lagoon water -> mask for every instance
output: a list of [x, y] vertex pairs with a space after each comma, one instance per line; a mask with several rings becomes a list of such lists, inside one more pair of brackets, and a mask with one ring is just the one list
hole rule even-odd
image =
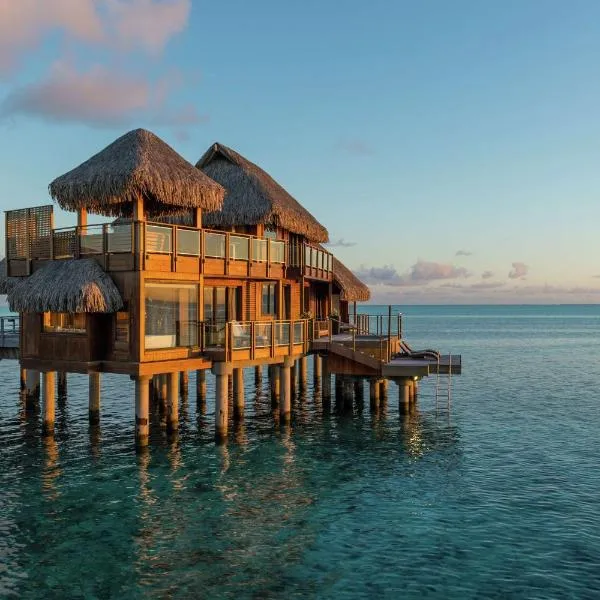
[[133, 452], [133, 384], [124, 376], [103, 376], [101, 429], [90, 431], [87, 420], [87, 378], [71, 374], [67, 400], [58, 403], [55, 441], [41, 439], [39, 415], [25, 416], [19, 397], [17, 363], [0, 361], [0, 597], [36, 598], [599, 598], [600, 590], [600, 306], [465, 306], [461, 307], [404, 307], [406, 337], [413, 347], [435, 347], [462, 354], [464, 375], [453, 378], [450, 411], [445, 395], [435, 402], [435, 380], [422, 383], [417, 412], [407, 416], [398, 413], [398, 391], [392, 383], [385, 412], [370, 414], [368, 397], [348, 415], [325, 409], [311, 387], [296, 400], [291, 430], [280, 430], [274, 423], [266, 390], [255, 390], [253, 371], [246, 372], [246, 417], [242, 428], [232, 429], [227, 446], [214, 446], [212, 377], [206, 414], [197, 413], [192, 373], [189, 398], [182, 406], [179, 442], [172, 444], [154, 423], [149, 453], [138, 456]]

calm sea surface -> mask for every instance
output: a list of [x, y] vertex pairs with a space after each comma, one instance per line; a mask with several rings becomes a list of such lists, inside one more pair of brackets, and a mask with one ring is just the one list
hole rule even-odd
[[19, 397], [17, 362], [0, 361], [0, 597], [40, 598], [600, 598], [600, 306], [473, 307], [404, 307], [406, 337], [413, 347], [435, 347], [462, 354], [464, 375], [453, 378], [451, 410], [444, 395], [436, 406], [434, 381], [422, 382], [417, 413], [399, 416], [397, 387], [391, 384], [385, 414], [371, 415], [368, 398], [349, 415], [325, 410], [312, 386], [295, 401], [292, 428], [287, 432], [274, 425], [264, 377], [263, 390], [255, 389], [253, 371], [246, 371], [246, 417], [243, 427], [233, 428], [227, 446], [213, 445], [213, 380], [211, 376], [206, 415], [196, 411], [194, 374], [190, 375], [190, 399], [182, 404], [181, 436], [173, 445], [155, 422], [149, 454], [138, 456], [133, 452], [133, 385], [126, 376], [103, 376], [101, 430], [90, 431], [87, 419], [87, 378], [69, 375], [68, 399], [57, 404], [56, 441], [41, 440], [39, 414], [25, 417]]

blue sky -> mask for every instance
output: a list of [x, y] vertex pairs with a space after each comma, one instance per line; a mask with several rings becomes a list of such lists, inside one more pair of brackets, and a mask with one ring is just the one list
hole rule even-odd
[[[148, 127], [192, 162], [215, 140], [228, 144], [267, 170], [329, 229], [336, 254], [371, 285], [375, 302], [596, 302], [600, 297], [597, 225], [600, 221], [600, 3], [593, 1], [496, 1], [306, 0], [299, 2], [229, 0], [225, 3], [183, 0], [21, 0], [0, 5], [0, 173], [2, 210], [48, 202], [47, 184], [133, 127]], [[73, 216], [59, 215], [58, 224], [71, 225]]]

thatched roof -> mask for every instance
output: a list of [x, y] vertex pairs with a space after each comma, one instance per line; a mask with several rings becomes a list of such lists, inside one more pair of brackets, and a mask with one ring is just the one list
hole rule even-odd
[[314, 242], [328, 242], [328, 231], [310, 213], [266, 172], [231, 149], [218, 143], [214, 143], [198, 162], [196, 166], [226, 189], [226, 194], [222, 209], [217, 212], [203, 213], [203, 224], [208, 227], [226, 227], [261, 224], [281, 227], [291, 232], [304, 236]]
[[119, 292], [114, 282], [93, 259], [81, 259], [77, 260], [52, 260], [28, 277], [21, 279], [8, 293], [8, 301], [11, 310], [15, 312], [39, 313], [43, 312], [100, 313], [116, 312], [122, 308], [123, 302]]
[[369, 287], [359, 280], [353, 272], [344, 265], [334, 255], [333, 260], [333, 269], [334, 283], [340, 288], [341, 292], [340, 296], [341, 300], [351, 302], [368, 301], [370, 298], [370, 291]]
[[0, 261], [0, 295], [7, 294], [10, 289], [20, 280], [15, 277], [7, 277], [7, 265], [6, 258], [2, 258]]
[[92, 212], [108, 216], [132, 216], [132, 202], [141, 194], [144, 199], [146, 211], [166, 214], [194, 208], [200, 208], [213, 211], [221, 209], [225, 192], [221, 186], [196, 169], [167, 144], [151, 132], [140, 128], [127, 133], [79, 166], [54, 180], [49, 187], [50, 194], [62, 208], [73, 211], [84, 207]]

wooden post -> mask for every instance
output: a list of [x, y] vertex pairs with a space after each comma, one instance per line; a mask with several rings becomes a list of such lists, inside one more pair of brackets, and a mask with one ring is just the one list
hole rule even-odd
[[180, 374], [180, 392], [181, 396], [186, 397], [187, 397], [188, 393], [189, 379], [189, 375], [188, 371], [182, 371]]
[[179, 374], [176, 372], [171, 372], [166, 375], [168, 393], [167, 410], [167, 431], [172, 432], [177, 432], [179, 421]]
[[140, 449], [148, 446], [149, 436], [149, 376], [138, 376], [135, 380], [135, 414], [136, 422], [135, 435], [136, 447]]
[[215, 436], [217, 440], [223, 439], [227, 436], [228, 424], [228, 385], [229, 375], [231, 371], [231, 365], [221, 362], [213, 364], [212, 371], [216, 378], [215, 422]]
[[87, 209], [85, 208], [79, 208], [77, 212], [77, 226], [85, 228], [86, 227], [88, 222], [87, 215]]
[[28, 400], [35, 400], [39, 399], [40, 395], [40, 372], [36, 370], [32, 370], [28, 369], [26, 373], [26, 395]]
[[371, 410], [375, 411], [379, 408], [380, 396], [380, 380], [373, 378], [370, 381], [370, 404]]
[[262, 366], [256, 366], [255, 369], [255, 385], [259, 387], [262, 383]]
[[67, 372], [59, 372], [57, 379], [57, 392], [59, 397], [65, 397], [67, 394]]
[[243, 419], [244, 413], [244, 406], [245, 402], [244, 397], [244, 373], [243, 368], [237, 368], [233, 370], [233, 388], [234, 410], [234, 419], [239, 420]]
[[292, 397], [291, 380], [291, 370], [294, 364], [294, 360], [290, 357], [285, 357], [283, 364], [280, 368], [281, 388], [280, 419], [285, 423], [289, 423], [291, 419], [291, 401]]
[[418, 380], [414, 380], [413, 383], [413, 397], [412, 399], [414, 404], [415, 402], [415, 405], [418, 399], [418, 392], [419, 382]]
[[89, 378], [89, 422], [93, 424], [99, 423], [100, 419], [100, 373], [95, 372], [93, 373], [89, 373], [88, 380]]
[[380, 381], [380, 396], [381, 400], [386, 400], [388, 395], [388, 387], [389, 383], [387, 379], [383, 379], [381, 380]]
[[168, 386], [168, 380], [166, 374], [160, 374], [159, 377], [159, 394], [158, 398], [159, 406], [159, 415], [165, 416], [167, 412]]
[[280, 365], [272, 365], [269, 367], [270, 375], [270, 379], [271, 395], [272, 403], [275, 405], [279, 403], [281, 390], [280, 373]]
[[399, 408], [400, 412], [408, 412], [410, 404], [410, 390], [411, 380], [407, 378], [403, 378], [398, 381], [399, 395]]
[[[206, 401], [206, 374], [205, 370], [196, 370], [196, 386], [197, 402], [199, 409], [202, 407], [205, 407]], [[198, 411], [203, 413], [203, 409]]]
[[42, 376], [43, 417], [43, 421], [42, 432], [44, 436], [54, 436], [55, 410], [55, 372], [51, 371], [49, 372], [44, 372]]
[[20, 389], [23, 393], [27, 388], [27, 373], [26, 369], [20, 368]]

